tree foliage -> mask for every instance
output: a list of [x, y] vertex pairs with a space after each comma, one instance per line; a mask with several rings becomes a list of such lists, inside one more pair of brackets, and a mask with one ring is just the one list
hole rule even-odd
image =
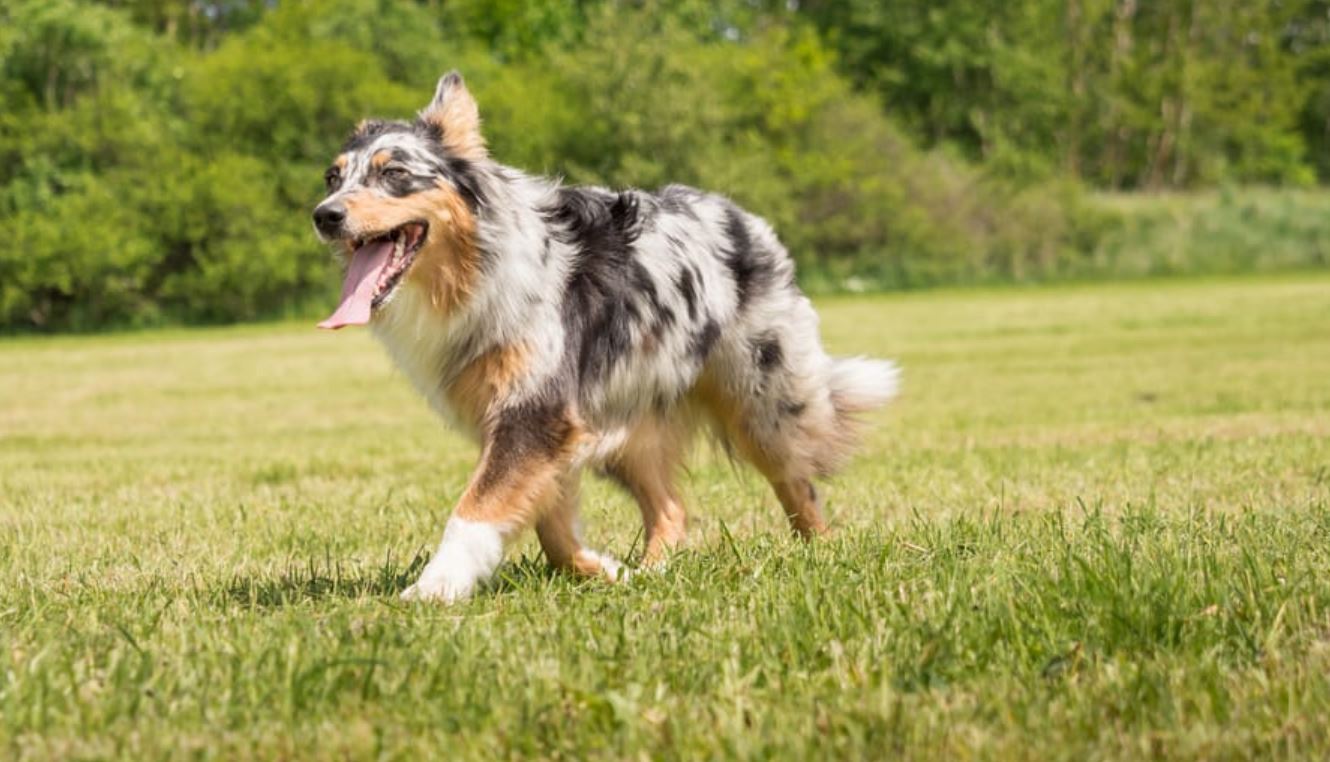
[[967, 156], [1018, 174], [1067, 173], [1107, 187], [1176, 188], [1227, 182], [1310, 182], [1317, 167], [1307, 148], [1324, 144], [1324, 73], [1326, 5], [1322, 0], [1019, 0], [1015, 2], [959, 0], [883, 3], [876, 0], [804, 0], [801, 12], [821, 29], [842, 57], [844, 71], [859, 85], [878, 93], [890, 112], [900, 116], [928, 143], [958, 145]]
[[478, 0], [165, 0], [0, 0], [0, 232], [12, 244], [0, 253], [0, 327], [84, 328], [174, 320], [236, 320], [292, 311], [325, 293], [334, 275], [329, 257], [309, 233], [308, 210], [319, 197], [321, 170], [351, 126], [367, 114], [407, 118], [423, 103], [440, 71], [459, 67], [478, 94], [494, 154], [507, 163], [579, 182], [652, 187], [679, 181], [726, 193], [774, 221], [810, 283], [845, 283], [850, 276], [887, 288], [1086, 272], [1117, 214], [1089, 202], [1081, 187], [1173, 188], [1250, 181], [1305, 184], [1330, 171], [1330, 51], [1325, 0], [1250, 4], [1219, 0], [1045, 0], [881, 3], [871, 0], [621, 2], [617, 0], [482, 2]]

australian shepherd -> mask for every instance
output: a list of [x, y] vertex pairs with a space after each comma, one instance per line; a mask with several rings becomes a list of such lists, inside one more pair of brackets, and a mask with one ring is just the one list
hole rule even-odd
[[654, 192], [566, 186], [495, 163], [486, 151], [476, 104], [457, 72], [442, 77], [432, 100], [413, 122], [364, 120], [326, 172], [327, 196], [312, 213], [318, 235], [337, 249], [347, 265], [340, 303], [321, 328], [367, 325], [434, 410], [480, 443], [479, 462], [444, 529], [441, 544], [404, 599], [451, 602], [466, 598], [498, 568], [508, 543], [532, 524], [550, 564], [580, 574], [620, 580], [625, 574], [616, 559], [584, 546], [578, 522], [579, 475], [585, 466], [603, 472], [629, 491], [640, 507], [645, 533], [644, 566], [659, 565], [685, 538], [686, 517], [675, 479], [698, 424], [708, 424], [728, 450], [752, 465], [769, 481], [794, 532], [809, 538], [827, 530], [813, 478], [829, 474], [844, 461], [854, 445], [857, 415], [884, 404], [897, 390], [897, 369], [890, 361], [828, 357], [820, 342], [816, 312], [796, 284], [792, 260], [767, 223], [723, 197], [675, 184]]

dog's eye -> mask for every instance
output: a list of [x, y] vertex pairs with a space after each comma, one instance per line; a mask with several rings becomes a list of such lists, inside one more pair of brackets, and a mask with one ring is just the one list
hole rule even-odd
[[337, 185], [340, 180], [340, 173], [338, 169], [334, 168], [331, 168], [325, 172], [324, 178], [325, 184], [328, 190], [332, 190]]
[[395, 166], [384, 167], [381, 173], [384, 179], [393, 180], [401, 179], [406, 177], [408, 173], [404, 168]]

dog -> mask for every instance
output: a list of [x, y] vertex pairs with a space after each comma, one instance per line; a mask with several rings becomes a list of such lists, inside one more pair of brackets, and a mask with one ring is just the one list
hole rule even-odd
[[440, 78], [433, 98], [414, 121], [365, 120], [358, 125], [325, 175], [327, 194], [312, 213], [317, 234], [346, 260], [341, 302], [320, 328], [366, 324], [433, 409], [480, 444], [480, 460], [445, 527], [441, 542], [416, 582], [402, 593], [404, 600], [453, 602], [465, 599], [495, 572], [513, 538], [533, 524], [548, 561], [557, 568], [616, 581], [627, 574], [618, 561], [583, 544], [578, 517], [579, 474], [590, 467], [623, 485], [640, 506], [645, 538], [643, 567], [659, 566], [685, 539], [686, 513], [674, 480], [696, 429], [708, 424], [727, 451], [752, 465], [769, 481], [794, 532], [808, 539], [827, 530], [813, 478], [828, 475], [844, 462], [855, 444], [859, 415], [885, 404], [896, 392], [899, 371], [891, 361], [829, 357], [821, 346], [816, 312], [796, 284], [793, 262], [767, 222], [722, 197], [675, 184], [654, 192], [569, 186], [493, 162], [481, 133], [477, 105], [457, 71]]

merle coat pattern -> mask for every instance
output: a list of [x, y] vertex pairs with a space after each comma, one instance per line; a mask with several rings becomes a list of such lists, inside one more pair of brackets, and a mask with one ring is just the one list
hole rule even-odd
[[327, 173], [328, 195], [314, 213], [317, 232], [340, 248], [348, 266], [342, 302], [324, 328], [366, 323], [432, 407], [482, 445], [479, 465], [446, 525], [442, 542], [417, 582], [403, 594], [406, 599], [453, 601], [467, 596], [496, 569], [512, 537], [533, 524], [551, 564], [574, 571], [616, 579], [625, 574], [615, 559], [584, 547], [577, 522], [578, 474], [588, 466], [609, 475], [632, 493], [641, 509], [646, 539], [644, 565], [657, 565], [684, 540], [685, 513], [674, 481], [695, 428], [708, 425], [729, 450], [758, 469], [771, 484], [795, 532], [808, 537], [826, 530], [813, 478], [831, 473], [853, 448], [856, 415], [885, 403], [895, 392], [897, 371], [891, 363], [860, 358], [830, 358], [821, 347], [816, 313], [795, 282], [792, 261], [768, 224], [720, 196], [673, 184], [656, 192], [566, 186], [494, 163], [481, 139], [477, 106], [456, 72], [441, 79], [434, 98], [414, 122], [368, 121], [359, 126]]

